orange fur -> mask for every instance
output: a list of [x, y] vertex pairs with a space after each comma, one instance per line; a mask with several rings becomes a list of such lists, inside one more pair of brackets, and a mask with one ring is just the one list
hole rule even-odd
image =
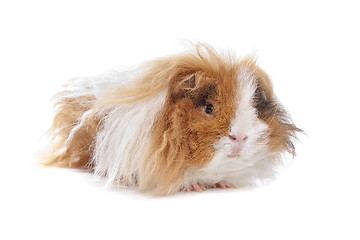
[[58, 109], [57, 113], [54, 118], [52, 128], [48, 131], [52, 136], [53, 143], [50, 150], [42, 156], [42, 164], [46, 166], [55, 165], [53, 166], [79, 168], [86, 166], [91, 158], [93, 143], [95, 138], [98, 121], [96, 121], [92, 118], [86, 121], [86, 123], [76, 132], [71, 140], [66, 145], [66, 141], [73, 127], [79, 123], [83, 114], [92, 107], [95, 100], [93, 96], [81, 96], [76, 98], [63, 98], [55, 104]]
[[[212, 145], [216, 143], [221, 137], [228, 134], [231, 120], [235, 111], [234, 92], [237, 83], [236, 76], [239, 65], [228, 59], [221, 58], [214, 53], [211, 49], [207, 48], [208, 57], [198, 49], [198, 55], [190, 55], [176, 59], [179, 74], [171, 79], [169, 87], [170, 91], [168, 95], [164, 111], [155, 126], [153, 134], [153, 142], [149, 157], [145, 161], [143, 178], [140, 180], [143, 184], [142, 189], [155, 188], [158, 194], [177, 191], [180, 186], [185, 172], [190, 168], [202, 168], [210, 161], [214, 151]], [[207, 115], [204, 111], [204, 103], [198, 103], [204, 96], [202, 95], [209, 95], [207, 101], [215, 106], [223, 106], [220, 108], [215, 108], [212, 116]], [[155, 158], [151, 155], [155, 152]]]
[[289, 122], [283, 122], [285, 121], [289, 121], [283, 119], [284, 115], [281, 116], [279, 115], [271, 119], [267, 119], [266, 122], [269, 126], [269, 141], [268, 145], [270, 146], [270, 151], [275, 152], [281, 152], [286, 151], [293, 155], [294, 157], [296, 154], [295, 149], [293, 145], [293, 139], [296, 139], [296, 133], [298, 132], [302, 132], [302, 130], [296, 127], [296, 126]]

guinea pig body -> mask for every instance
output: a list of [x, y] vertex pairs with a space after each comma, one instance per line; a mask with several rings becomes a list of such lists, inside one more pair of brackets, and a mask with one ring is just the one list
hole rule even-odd
[[107, 75], [74, 80], [68, 83], [67, 90], [55, 96], [56, 113], [51, 131], [52, 141], [51, 147], [43, 159], [44, 164], [65, 167], [87, 167], [94, 170], [96, 174], [107, 177], [109, 182], [119, 181], [131, 185], [138, 185], [141, 190], [162, 194], [172, 193], [184, 189], [200, 190], [212, 186], [238, 186], [272, 178], [275, 173], [274, 168], [280, 161], [283, 152], [296, 153], [292, 142], [299, 131], [274, 95], [271, 81], [264, 71], [258, 67], [252, 58], [238, 60], [230, 56], [221, 56], [209, 47], [204, 45], [198, 45], [195, 52], [164, 58], [146, 63], [134, 71], [125, 73], [114, 72]]

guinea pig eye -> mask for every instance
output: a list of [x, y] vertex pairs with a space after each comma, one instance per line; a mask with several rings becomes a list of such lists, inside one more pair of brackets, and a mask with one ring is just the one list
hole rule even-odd
[[212, 114], [214, 108], [212, 104], [207, 104], [205, 107], [205, 113], [210, 114]]

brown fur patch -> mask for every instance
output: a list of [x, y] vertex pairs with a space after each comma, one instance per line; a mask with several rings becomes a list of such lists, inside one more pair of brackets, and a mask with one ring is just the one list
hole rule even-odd
[[281, 152], [286, 151], [295, 156], [296, 152], [293, 143], [293, 141], [297, 139], [296, 134], [303, 131], [295, 126], [292, 122], [290, 116], [282, 106], [278, 103], [274, 97], [273, 88], [270, 78], [261, 68], [256, 65], [256, 61], [249, 58], [244, 60], [253, 73], [257, 82], [257, 88], [254, 97], [254, 105], [258, 112], [258, 117], [265, 122], [269, 127], [269, 141], [270, 151], [275, 152]]
[[91, 158], [93, 145], [94, 140], [96, 136], [96, 131], [99, 121], [94, 120], [94, 118], [89, 118], [85, 123], [74, 135], [68, 143], [65, 142], [69, 136], [72, 129], [80, 123], [82, 115], [93, 106], [95, 98], [92, 96], [82, 96], [74, 98], [63, 97], [60, 101], [55, 104], [58, 110], [54, 118], [52, 127], [49, 131], [52, 137], [53, 142], [50, 150], [41, 157], [41, 163], [46, 166], [52, 165], [60, 167], [65, 167], [80, 168], [86, 166]]
[[[202, 168], [210, 161], [214, 151], [212, 145], [218, 141], [221, 137], [228, 134], [231, 121], [235, 112], [234, 91], [236, 88], [237, 71], [239, 66], [234, 63], [219, 57], [210, 49], [206, 49], [208, 55], [199, 52], [199, 55], [192, 55], [182, 59], [178, 59], [178, 68], [182, 70], [180, 75], [172, 79], [170, 83], [168, 98], [162, 114], [155, 125], [153, 135], [153, 142], [149, 157], [145, 162], [143, 178], [141, 178], [142, 189], [155, 188], [155, 192], [159, 194], [177, 191], [183, 179], [185, 173], [190, 167], [195, 168]], [[209, 115], [205, 111], [206, 104], [212, 104], [214, 108], [213, 112]]]

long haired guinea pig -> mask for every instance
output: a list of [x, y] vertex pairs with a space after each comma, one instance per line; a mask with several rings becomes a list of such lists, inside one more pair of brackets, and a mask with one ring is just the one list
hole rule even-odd
[[231, 56], [219, 54], [208, 45], [198, 44], [195, 51], [151, 61], [130, 72], [115, 72], [91, 78], [76, 79], [69, 82], [66, 90], [55, 96], [56, 113], [50, 133], [52, 140], [49, 150], [42, 160], [42, 164], [63, 167], [89, 168], [98, 175], [105, 176], [109, 182], [121, 182], [127, 185], [138, 185], [141, 190], [161, 194], [173, 193], [180, 190], [200, 191], [210, 187], [228, 188], [270, 179], [276, 174], [274, 168], [281, 160], [281, 156], [285, 152], [295, 155], [293, 142], [296, 138], [296, 133], [301, 131], [292, 122], [287, 113], [274, 95], [272, 84], [267, 74], [258, 66], [253, 58], [249, 57], [240, 60]]

